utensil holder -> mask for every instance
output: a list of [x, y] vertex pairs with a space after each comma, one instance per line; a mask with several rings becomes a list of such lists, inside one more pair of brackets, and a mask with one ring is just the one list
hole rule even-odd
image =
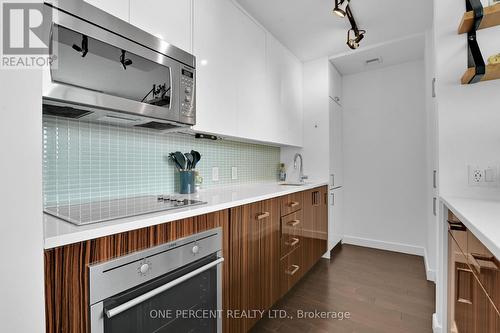
[[195, 183], [195, 171], [193, 170], [183, 170], [179, 171], [179, 190], [180, 194], [189, 194], [194, 193], [196, 192]]

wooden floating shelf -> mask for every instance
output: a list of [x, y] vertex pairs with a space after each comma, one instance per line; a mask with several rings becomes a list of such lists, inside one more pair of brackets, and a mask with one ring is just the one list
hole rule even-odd
[[[492, 65], [487, 65], [486, 68], [486, 72], [484, 76], [482, 77], [481, 82], [486, 81], [500, 79], [500, 64], [496, 64]], [[474, 77], [475, 73], [475, 68], [468, 68], [462, 77], [461, 82], [464, 85], [469, 84], [470, 80]]]
[[[483, 17], [480, 25], [478, 29], [484, 29], [500, 25], [500, 4], [496, 4], [488, 7], [484, 7]], [[473, 11], [467, 11], [463, 16], [458, 30], [458, 34], [462, 34], [471, 31], [474, 23], [474, 15]]]

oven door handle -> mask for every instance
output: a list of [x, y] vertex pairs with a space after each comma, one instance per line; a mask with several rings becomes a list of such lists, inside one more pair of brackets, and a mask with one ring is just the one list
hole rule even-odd
[[184, 275], [161, 286], [137, 297], [109, 310], [105, 310], [105, 313], [108, 318], [111, 318], [159, 294], [166, 291], [187, 280], [213, 267], [218, 265], [224, 261], [222, 257], [215, 260], [210, 263], [196, 269]]

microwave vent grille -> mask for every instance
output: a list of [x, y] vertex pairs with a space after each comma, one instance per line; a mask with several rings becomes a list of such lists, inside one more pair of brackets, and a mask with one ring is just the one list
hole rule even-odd
[[83, 110], [76, 109], [68, 106], [60, 106], [47, 104], [43, 104], [43, 113], [44, 115], [64, 117], [67, 118], [78, 119], [83, 117], [92, 113], [91, 111]]

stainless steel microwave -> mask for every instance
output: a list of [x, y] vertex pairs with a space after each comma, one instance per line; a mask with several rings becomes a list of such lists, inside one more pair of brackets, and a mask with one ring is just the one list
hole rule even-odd
[[63, 1], [45, 1], [43, 10], [50, 11], [52, 22], [47, 29], [47, 37], [51, 55], [55, 60], [43, 73], [43, 114], [130, 126], [136, 126], [163, 130], [194, 125], [196, 121], [196, 61], [194, 56], [138, 28], [80, 0], [65, 0]]

